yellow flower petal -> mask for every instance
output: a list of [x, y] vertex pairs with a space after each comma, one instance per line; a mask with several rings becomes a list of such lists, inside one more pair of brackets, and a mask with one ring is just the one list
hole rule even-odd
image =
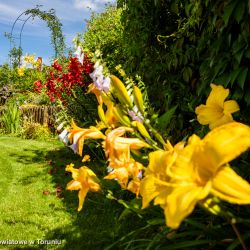
[[168, 186], [160, 186], [162, 187], [158, 187], [157, 190], [159, 193], [155, 199], [154, 202], [155, 205], [159, 205], [164, 208], [166, 206], [167, 202], [168, 195], [170, 194], [171, 190], [172, 189]]
[[139, 196], [140, 186], [141, 183], [139, 179], [135, 179], [131, 180], [128, 184], [127, 189], [128, 190], [135, 194], [137, 198]]
[[78, 181], [73, 180], [69, 182], [66, 187], [67, 190], [72, 190], [70, 191], [74, 190], [78, 190], [82, 188], [81, 183]]
[[74, 180], [70, 181], [67, 185], [67, 189], [70, 190], [79, 190], [78, 194], [79, 200], [79, 205], [78, 210], [79, 212], [82, 208], [86, 195], [89, 190], [94, 192], [98, 192], [100, 190], [100, 186], [97, 182], [99, 181], [94, 172], [85, 166], [82, 167], [78, 169], [73, 168], [73, 164], [71, 164], [66, 167], [66, 171], [72, 172], [72, 176]]
[[221, 168], [212, 180], [212, 186], [211, 193], [216, 196], [231, 203], [242, 204], [250, 204], [250, 184], [241, 177], [233, 170], [228, 166]]
[[154, 181], [155, 178], [151, 175], [144, 177], [141, 182], [140, 189], [140, 193], [142, 197], [142, 208], [146, 208], [149, 205], [150, 201], [154, 199], [159, 193], [155, 184]]
[[233, 122], [233, 118], [231, 114], [229, 113], [228, 113], [224, 115], [219, 119], [214, 121], [210, 121], [212, 122], [209, 124], [210, 131], [211, 130], [215, 128], [228, 123]]
[[224, 88], [223, 86], [219, 85], [212, 84], [210, 85], [212, 89], [212, 90], [206, 102], [206, 105], [215, 105], [219, 107], [223, 108], [223, 105], [225, 100], [229, 94], [229, 90]]
[[166, 225], [174, 229], [178, 228], [183, 219], [187, 217], [193, 210], [195, 206], [198, 201], [203, 199], [207, 196], [209, 192], [211, 187], [211, 183], [209, 181], [205, 187], [204, 187], [193, 185], [188, 186], [184, 187], [175, 188], [171, 194], [167, 197], [167, 203], [164, 209], [165, 216], [166, 218]]
[[106, 176], [105, 175], [104, 179], [116, 179], [118, 181], [122, 188], [126, 188], [128, 181], [128, 175], [129, 175], [128, 171], [124, 166], [123, 168], [119, 168], [115, 169]]
[[165, 180], [167, 177], [167, 167], [169, 167], [173, 162], [173, 152], [167, 151], [157, 150], [159, 151], [156, 151], [149, 153], [149, 165], [147, 169], [146, 170], [146, 176], [149, 172], [153, 174], [161, 179]]
[[85, 200], [87, 194], [89, 190], [88, 188], [84, 188], [80, 189], [80, 190], [78, 194], [79, 203], [78, 210], [79, 211], [81, 211], [83, 206], [83, 204]]
[[230, 101], [226, 101], [224, 104], [224, 112], [227, 113], [232, 113], [236, 112], [240, 110], [239, 106], [237, 102], [233, 100], [228, 100]]
[[203, 125], [206, 125], [212, 122], [214, 122], [221, 118], [223, 115], [223, 110], [218, 107], [216, 109], [214, 106], [210, 106], [200, 105], [195, 110], [195, 112], [197, 115], [198, 122]]
[[234, 159], [250, 147], [250, 127], [241, 123], [232, 122], [216, 128], [208, 133], [203, 140], [204, 144], [205, 150], [209, 156], [213, 158], [218, 166], [222, 166], [222, 165], [227, 163]]
[[229, 90], [224, 88], [221, 86], [217, 86], [213, 84], [211, 84], [212, 91], [211, 92], [206, 102], [206, 105], [202, 105], [198, 106], [195, 110], [195, 112], [197, 115], [197, 119], [200, 124], [205, 125], [209, 124], [209, 128], [212, 129], [214, 128], [233, 121], [233, 118], [231, 114], [239, 110], [239, 107], [236, 101], [232, 100], [224, 102], [229, 93]]

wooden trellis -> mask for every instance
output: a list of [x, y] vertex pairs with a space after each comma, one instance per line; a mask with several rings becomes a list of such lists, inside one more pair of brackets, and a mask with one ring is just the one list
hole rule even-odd
[[38, 105], [24, 105], [20, 107], [20, 108], [23, 120], [27, 120], [31, 122], [38, 123], [39, 123], [43, 125], [50, 125], [54, 124], [55, 116], [55, 115], [57, 108], [55, 107], [42, 105], [36, 106]]

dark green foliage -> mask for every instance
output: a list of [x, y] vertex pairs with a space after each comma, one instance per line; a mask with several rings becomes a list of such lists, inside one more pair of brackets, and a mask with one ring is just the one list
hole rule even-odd
[[127, 59], [123, 65], [124, 70], [131, 75], [139, 74], [147, 86], [151, 102], [157, 111], [162, 115], [174, 106], [178, 105], [172, 123], [171, 134], [180, 139], [180, 135], [175, 134], [175, 130], [184, 131], [190, 126], [189, 121], [195, 117], [194, 108], [203, 102], [210, 91], [210, 83], [222, 84], [231, 90], [232, 98], [237, 100], [241, 106], [242, 121], [246, 122], [250, 119], [246, 112], [250, 103], [249, 73], [250, 57], [249, 39], [250, 19], [250, 10], [248, 1], [237, 0], [219, 1], [212, 0], [202, 1], [181, 1], [149, 0], [143, 1], [119, 0], [117, 5], [123, 8], [121, 19], [124, 29], [123, 35], [124, 53]]

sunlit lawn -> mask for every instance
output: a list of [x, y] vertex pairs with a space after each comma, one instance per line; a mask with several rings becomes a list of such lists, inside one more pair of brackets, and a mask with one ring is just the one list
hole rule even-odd
[[[46, 240], [61, 240], [61, 245], [48, 246], [53, 249], [59, 248], [60, 249], [100, 249], [113, 243], [119, 226], [117, 218], [119, 214], [118, 211], [121, 207], [111, 201], [107, 200], [100, 194], [89, 194], [83, 210], [80, 214], [77, 211], [78, 202], [77, 197], [77, 192], [70, 192], [65, 190], [66, 183], [71, 180], [71, 176], [64, 173], [65, 165], [74, 162], [77, 164], [78, 157], [74, 155], [60, 143], [56, 141], [48, 142], [42, 142], [31, 140], [25, 140], [13, 137], [1, 136], [0, 139], [0, 192], [1, 196], [0, 209], [0, 240], [35, 240], [35, 244], [23, 246], [24, 249], [33, 248], [40, 249], [46, 245], [38, 245], [36, 240], [41, 239]], [[0, 249], [19, 249], [23, 245], [0, 245]]]
[[[165, 227], [161, 209], [147, 209], [141, 213], [141, 218], [134, 212], [124, 211], [124, 207], [116, 201], [105, 198], [104, 193], [88, 193], [82, 212], [77, 213], [78, 204], [77, 191], [72, 192], [65, 190], [66, 184], [73, 178], [65, 172], [65, 166], [72, 162], [77, 168], [83, 165], [80, 158], [62, 144], [56, 140], [46, 142], [31, 140], [24, 140], [16, 137], [0, 136], [0, 193], [1, 197], [0, 208], [0, 249], [38, 249], [107, 250], [127, 249], [131, 250], [140, 249], [154, 250], [159, 249], [165, 250], [182, 249], [198, 250], [213, 249], [238, 249], [239, 242], [231, 227], [223, 220], [218, 219], [198, 209], [184, 223], [185, 232], [180, 229], [176, 232]], [[106, 181], [105, 185], [113, 190], [116, 196], [127, 201], [131, 200], [131, 195], [115, 187], [115, 182]], [[107, 168], [101, 163], [95, 160], [91, 166], [98, 176], [105, 174]], [[17, 241], [34, 241], [34, 244], [1, 244], [2, 240]], [[239, 225], [239, 229], [243, 234], [243, 238], [247, 240], [250, 232]], [[50, 243], [55, 243], [56, 239], [60, 244], [38, 244], [38, 240], [44, 240], [39, 243], [45, 243], [45, 239]]]

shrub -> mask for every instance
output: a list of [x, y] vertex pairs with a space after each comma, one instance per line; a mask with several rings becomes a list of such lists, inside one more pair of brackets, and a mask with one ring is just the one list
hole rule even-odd
[[6, 108], [3, 112], [2, 116], [1, 117], [1, 123], [3, 127], [5, 132], [8, 133], [12, 134], [16, 134], [19, 132], [21, 124], [20, 113], [19, 109], [16, 103], [15, 102], [11, 102], [7, 104]]
[[105, 58], [105, 61], [111, 72], [114, 70], [116, 65], [125, 63], [127, 58], [124, 52], [123, 39], [122, 40], [123, 31], [123, 27], [121, 23], [120, 18], [122, 10], [114, 7], [108, 7], [104, 13], [93, 13], [90, 19], [87, 23], [87, 28], [86, 32], [81, 35], [79, 33], [76, 38], [83, 46], [85, 48], [93, 52], [99, 49], [102, 53], [103, 58]]
[[47, 125], [43, 125], [29, 121], [24, 121], [22, 128], [20, 133], [22, 138], [29, 139], [33, 139], [44, 140], [52, 138], [53, 135], [52, 134]]

